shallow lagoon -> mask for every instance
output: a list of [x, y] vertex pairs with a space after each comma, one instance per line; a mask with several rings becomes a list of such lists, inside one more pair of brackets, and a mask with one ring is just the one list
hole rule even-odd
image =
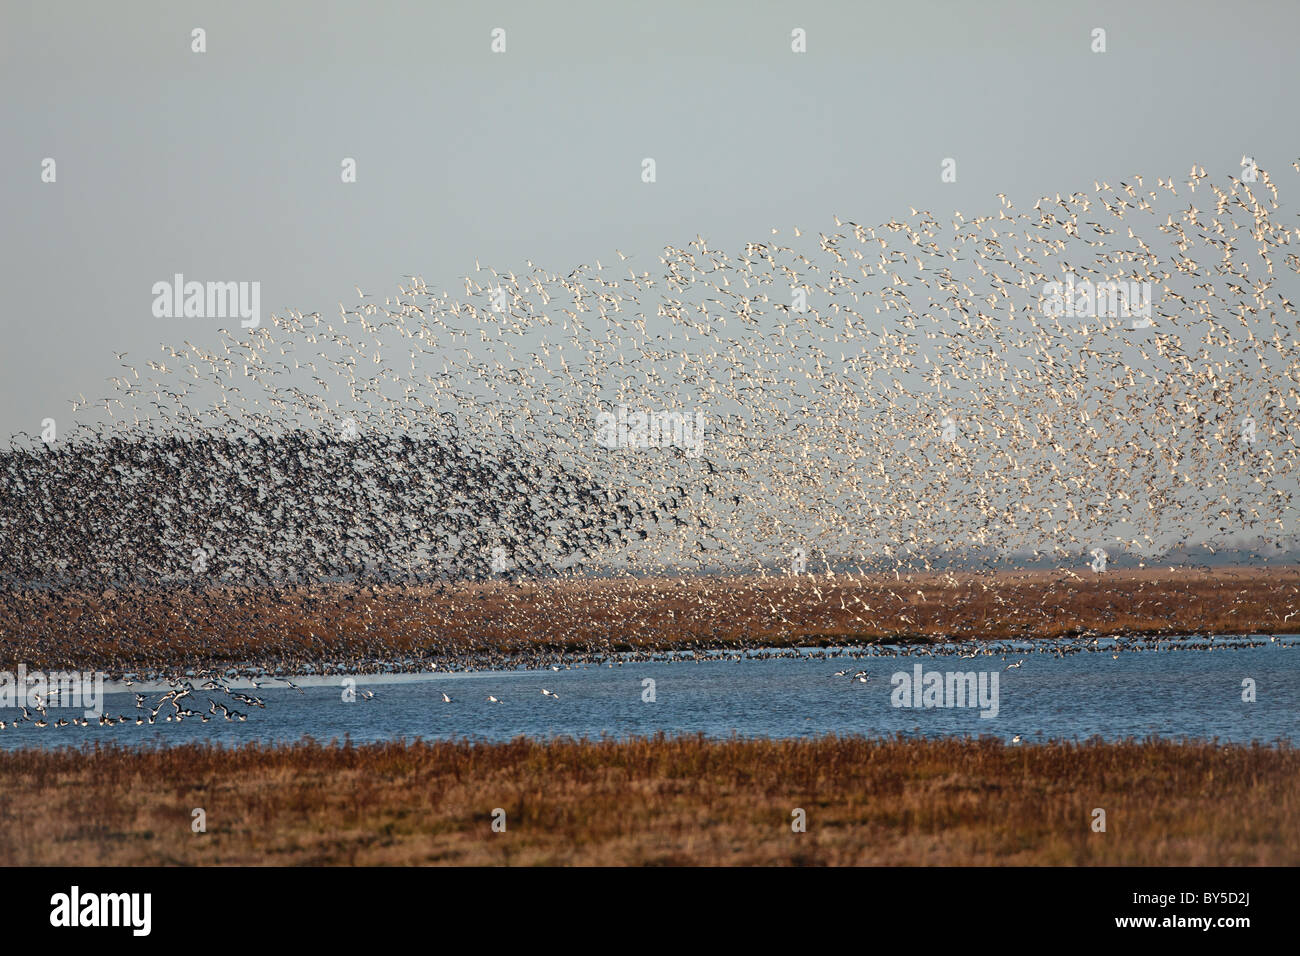
[[[357, 700], [346, 702], [342, 676], [294, 677], [298, 690], [275, 678], [231, 682], [231, 688], [261, 698], [264, 708], [234, 704], [248, 715], [246, 721], [162, 720], [174, 707], [163, 704], [156, 724], [136, 726], [136, 692], [144, 692], [151, 707], [167, 685], [106, 684], [105, 712], [132, 718], [128, 725], [40, 728], [29, 722], [12, 725], [16, 710], [0, 713], [11, 726], [0, 732], [2, 747], [53, 747], [99, 740], [158, 745], [203, 740], [228, 744], [338, 738], [364, 742], [423, 737], [504, 740], [521, 735], [536, 737], [701, 733], [711, 736], [795, 737], [828, 734], [992, 735], [1009, 740], [1157, 737], [1194, 737], [1238, 742], [1300, 739], [1300, 645], [1288, 638], [1254, 647], [1227, 638], [1212, 642], [1213, 649], [1150, 649], [1112, 654], [1108, 642], [1090, 652], [1058, 654], [1042, 645], [1003, 646], [1006, 653], [971, 658], [954, 653], [897, 654], [878, 651], [866, 656], [826, 656], [822, 650], [778, 657], [746, 656], [741, 659], [677, 659], [574, 665], [564, 669], [356, 675]], [[979, 707], [899, 707], [893, 674], [911, 675], [918, 664], [926, 671], [997, 673], [997, 716], [983, 718]], [[185, 706], [207, 712], [209, 696], [231, 705], [227, 696], [197, 689]], [[1243, 702], [1243, 679], [1255, 681], [1256, 701]], [[81, 714], [77, 708], [50, 709], [51, 721]], [[865, 684], [851, 678], [862, 669], [870, 675]]]

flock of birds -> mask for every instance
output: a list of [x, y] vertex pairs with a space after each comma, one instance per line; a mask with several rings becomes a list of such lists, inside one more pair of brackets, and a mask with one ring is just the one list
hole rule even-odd
[[[1021, 212], [1002, 194], [994, 213], [944, 222], [926, 210], [873, 226], [837, 219], [827, 232], [772, 234], [729, 254], [699, 237], [644, 264], [622, 254], [563, 272], [477, 270], [453, 292], [410, 275], [383, 301], [362, 291], [335, 316], [291, 311], [204, 348], [187, 341], [138, 367], [123, 360], [111, 395], [73, 408], [103, 407], [103, 421], [74, 426], [52, 442], [21, 433], [0, 458], [0, 601], [39, 591], [56, 611], [63, 596], [110, 587], [130, 601], [161, 590], [228, 588], [230, 626], [247, 621], [266, 587], [541, 579], [597, 574], [931, 569], [963, 562], [980, 570], [1036, 559], [1083, 566], [1099, 551], [1137, 563], [1198, 546], [1270, 558], [1294, 546], [1300, 356], [1293, 288], [1300, 269], [1300, 229], [1285, 221], [1270, 173], [1217, 183], [1195, 164], [1183, 180], [1139, 177], [1040, 200]], [[1071, 314], [1044, 308], [1050, 282], [1149, 284], [1151, 315]], [[616, 442], [598, 435], [617, 416]]]
[[[60, 707], [59, 692], [55, 690], [48, 691], [48, 696], [34, 695], [32, 709], [22, 704], [17, 708], [21, 714], [9, 720], [0, 719], [0, 730], [15, 730], [25, 723], [36, 729], [129, 725], [142, 726], [191, 720], [204, 724], [216, 718], [228, 722], [246, 722], [249, 714], [222, 702], [221, 697], [248, 707], [265, 708], [262, 698], [234, 690], [226, 677], [221, 674], [202, 672], [195, 679], [208, 678], [196, 687], [192, 679], [181, 678], [171, 683], [170, 688], [151, 701], [142, 693], [134, 694], [136, 713], [132, 716], [101, 713], [94, 720], [84, 712], [80, 716], [54, 717], [49, 712], [49, 707]], [[302, 691], [297, 685], [285, 678], [279, 678], [288, 686]], [[197, 699], [206, 692], [206, 710]], [[135, 683], [128, 679], [125, 686], [130, 687]]]
[[517, 445], [483, 449], [447, 421], [438, 432], [422, 435], [359, 435], [347, 441], [299, 431], [243, 441], [223, 435], [123, 437], [56, 448], [15, 450], [0, 460], [0, 539], [6, 552], [0, 577], [7, 583], [54, 585], [93, 582], [99, 589], [167, 585], [283, 586], [358, 580], [485, 580], [493, 577], [496, 548], [511, 556], [504, 571], [510, 578], [553, 575], [561, 561], [646, 533], [639, 526], [656, 513], [562, 464], [544, 450], [533, 455]]

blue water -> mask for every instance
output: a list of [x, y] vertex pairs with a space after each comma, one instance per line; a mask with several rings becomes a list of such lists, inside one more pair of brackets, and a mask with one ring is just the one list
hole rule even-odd
[[[757, 659], [578, 665], [562, 670], [356, 676], [357, 691], [373, 690], [375, 699], [344, 702], [340, 677], [297, 677], [301, 692], [273, 680], [254, 690], [249, 682], [231, 684], [263, 699], [264, 709], [234, 704], [249, 715], [245, 722], [193, 718], [165, 724], [161, 716], [175, 709], [166, 703], [155, 725], [136, 726], [135, 692], [144, 692], [152, 705], [166, 685], [138, 685], [106, 695], [106, 714], [131, 716], [130, 725], [38, 728], [31, 723], [12, 724], [16, 711], [0, 711], [9, 728], [0, 731], [2, 748], [53, 747], [111, 740], [131, 744], [167, 744], [206, 740], [228, 744], [350, 737], [355, 742], [421, 738], [510, 739], [516, 737], [643, 735], [657, 732], [779, 737], [848, 734], [988, 735], [1025, 740], [1146, 737], [1219, 739], [1233, 742], [1300, 740], [1300, 646], [1271, 645], [1200, 650], [1081, 653], [1066, 655], [1021, 652], [969, 659], [946, 655]], [[976, 707], [903, 708], [892, 704], [891, 674], [911, 673], [917, 663], [926, 670], [998, 672], [998, 716], [982, 719]], [[206, 711], [209, 696], [230, 705], [226, 696], [198, 690], [185, 705]], [[833, 674], [840, 670], [869, 672], [866, 685]], [[1242, 702], [1244, 678], [1256, 681], [1256, 702]], [[79, 708], [50, 709], [50, 720], [81, 714]], [[646, 677], [654, 680], [655, 701], [644, 700]], [[1004, 668], [1024, 658], [1020, 668]]]

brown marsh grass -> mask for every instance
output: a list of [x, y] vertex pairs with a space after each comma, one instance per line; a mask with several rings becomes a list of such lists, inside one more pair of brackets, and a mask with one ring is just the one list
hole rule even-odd
[[917, 642], [946, 639], [1051, 638], [1093, 632], [1107, 635], [1300, 633], [1300, 568], [1295, 567], [1055, 571], [855, 576], [632, 578], [400, 587], [395, 585], [149, 592], [6, 592], [0, 599], [0, 660], [23, 661], [30, 667], [120, 670], [245, 662], [303, 662], [607, 652], [809, 646], [880, 641]]
[[[1300, 865], [1300, 752], [1292, 747], [1226, 746], [1203, 742], [1052, 743], [1011, 747], [993, 739], [823, 738], [781, 741], [658, 737], [598, 741], [428, 742], [330, 746], [314, 743], [222, 749], [198, 744], [143, 752], [114, 748], [0, 753], [6, 792], [0, 813], [0, 864], [225, 864], [932, 865]], [[191, 832], [193, 808], [207, 811], [207, 832]], [[807, 833], [791, 831], [793, 809], [806, 810]], [[1092, 831], [1093, 809], [1106, 809], [1106, 832]], [[491, 831], [493, 808], [506, 812], [506, 832]]]

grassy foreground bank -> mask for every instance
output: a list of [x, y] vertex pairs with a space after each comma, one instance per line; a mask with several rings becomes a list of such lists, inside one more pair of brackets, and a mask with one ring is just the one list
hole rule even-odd
[[[614, 741], [426, 742], [334, 747], [307, 741], [288, 746], [223, 749], [198, 745], [140, 752], [115, 748], [0, 753], [6, 796], [0, 807], [0, 864], [795, 864], [1300, 865], [1300, 751], [1293, 747], [1225, 746], [1202, 742], [1054, 743], [1008, 747], [999, 741], [826, 738], [775, 741], [656, 737]], [[806, 832], [792, 831], [796, 808], [806, 813]], [[194, 809], [206, 814], [206, 832], [193, 832]], [[505, 832], [493, 832], [493, 810], [504, 810]], [[1105, 833], [1093, 830], [1096, 808], [1105, 810]]]

